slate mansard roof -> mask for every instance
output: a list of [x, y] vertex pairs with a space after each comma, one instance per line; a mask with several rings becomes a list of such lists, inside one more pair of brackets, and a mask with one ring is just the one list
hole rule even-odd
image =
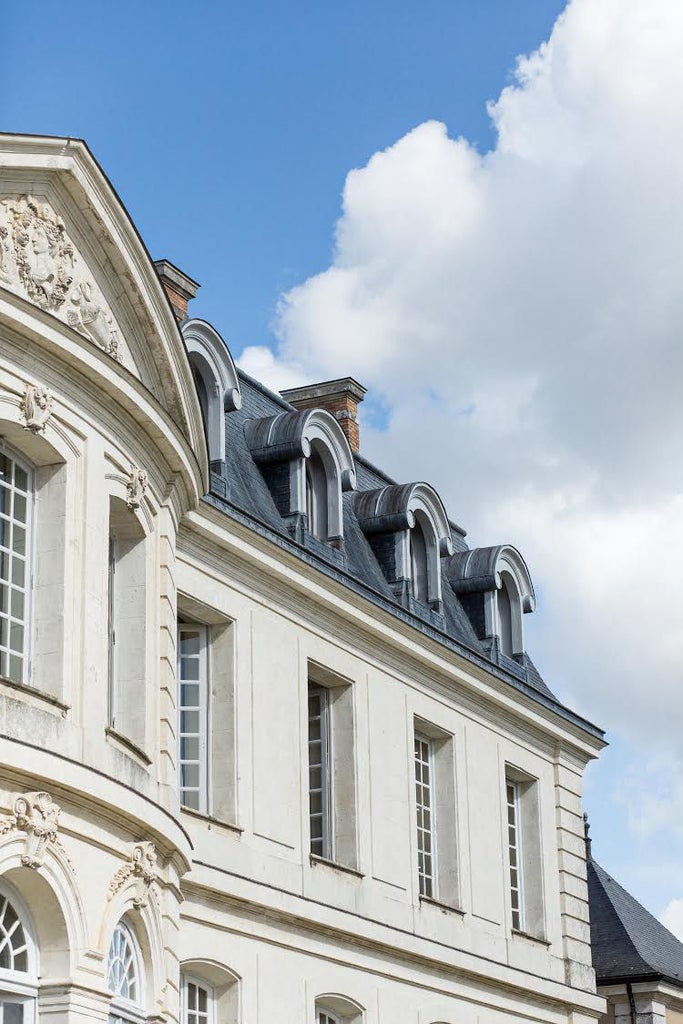
[[591, 939], [594, 966], [598, 984], [610, 984], [650, 980], [665, 980], [683, 988], [683, 944], [621, 886], [594, 860], [589, 859], [587, 864]]
[[[448, 580], [443, 563], [449, 559], [441, 559], [442, 601], [440, 614], [410, 598], [406, 605], [399, 601], [389, 585], [354, 512], [354, 492], [343, 494], [343, 546], [339, 550], [307, 534], [293, 537], [291, 525], [280, 514], [261, 470], [254, 460], [248, 445], [245, 426], [249, 420], [275, 416], [294, 407], [243, 371], [238, 371], [242, 400], [241, 407], [225, 414], [226, 461], [219, 475], [212, 471], [211, 491], [204, 500], [264, 535], [286, 549], [367, 598], [467, 659], [482, 666], [534, 700], [551, 708], [564, 718], [595, 736], [602, 738], [602, 731], [561, 705], [541, 677], [526, 652], [516, 660], [492, 651], [477, 635], [463, 605]], [[354, 458], [356, 473], [356, 493], [386, 487], [396, 483], [356, 452]], [[455, 557], [468, 550], [463, 529], [450, 523]]]

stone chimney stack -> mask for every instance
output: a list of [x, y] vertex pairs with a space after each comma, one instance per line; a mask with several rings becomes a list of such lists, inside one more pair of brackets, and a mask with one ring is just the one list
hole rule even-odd
[[282, 397], [298, 410], [321, 408], [331, 413], [338, 421], [346, 437], [353, 452], [359, 452], [360, 446], [358, 415], [358, 406], [366, 394], [366, 389], [351, 377], [329, 381], [286, 390], [281, 392]]
[[165, 260], [157, 260], [154, 264], [159, 277], [170, 302], [177, 321], [181, 322], [188, 317], [188, 302], [195, 297], [200, 286], [169, 261]]

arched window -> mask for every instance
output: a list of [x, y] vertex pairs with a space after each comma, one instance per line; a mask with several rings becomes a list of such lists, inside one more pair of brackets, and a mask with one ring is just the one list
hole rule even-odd
[[34, 1019], [37, 988], [37, 973], [33, 954], [34, 950], [21, 909], [6, 895], [0, 893], [0, 1024], [31, 1024]]
[[427, 604], [429, 599], [428, 559], [426, 542], [424, 532], [419, 522], [416, 521], [415, 525], [410, 531], [410, 547], [411, 573], [413, 596], [419, 602]]
[[514, 655], [513, 638], [512, 605], [507, 582], [503, 574], [502, 584], [498, 592], [498, 600], [499, 633], [501, 649], [502, 653], [510, 657]]
[[337, 1015], [320, 1008], [317, 1012], [317, 1024], [342, 1024], [342, 1019]]
[[107, 964], [107, 985], [113, 994], [109, 1019], [111, 1024], [122, 1022], [139, 1022], [144, 1017], [143, 1002], [143, 982], [140, 950], [132, 931], [124, 921], [119, 921], [113, 933]]
[[33, 473], [29, 467], [6, 448], [0, 451], [0, 675], [19, 683], [28, 683], [29, 618], [31, 565], [31, 528], [33, 497]]
[[316, 1024], [361, 1024], [363, 1017], [362, 1008], [355, 1002], [343, 996], [330, 994], [321, 996], [316, 1000], [315, 1007], [316, 1014], [315, 1019]]
[[225, 460], [225, 412], [241, 408], [241, 395], [236, 368], [226, 344], [217, 332], [207, 323], [199, 319], [190, 319], [183, 324], [182, 331], [203, 417], [208, 449], [209, 460], [213, 469], [218, 473]]
[[181, 1024], [213, 1024], [215, 999], [213, 988], [200, 979], [187, 975], [182, 975], [182, 1013]]
[[311, 454], [306, 460], [306, 508], [308, 529], [311, 534], [321, 540], [326, 541], [329, 535], [329, 523], [328, 504], [329, 500], [327, 472], [322, 457], [315, 447], [312, 447]]

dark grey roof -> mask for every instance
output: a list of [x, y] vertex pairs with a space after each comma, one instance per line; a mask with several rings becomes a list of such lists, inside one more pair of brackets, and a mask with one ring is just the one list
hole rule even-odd
[[618, 883], [594, 860], [589, 860], [587, 865], [591, 940], [594, 966], [599, 984], [661, 978], [683, 987], [683, 944]]
[[[343, 494], [344, 536], [343, 550], [337, 550], [309, 535], [293, 536], [291, 527], [280, 514], [261, 470], [254, 460], [245, 433], [246, 422], [271, 417], [293, 409], [286, 401], [243, 372], [239, 371], [243, 407], [226, 413], [226, 461], [223, 487], [213, 486], [206, 500], [267, 535], [278, 544], [368, 597], [405, 621], [409, 621], [425, 634], [449, 646], [473, 661], [486, 664], [493, 673], [505, 679], [521, 692], [535, 698], [594, 735], [601, 737], [602, 731], [562, 706], [553, 695], [526, 654], [518, 661], [499, 655], [479, 638], [463, 605], [451, 586], [444, 571], [442, 575], [442, 606], [440, 614], [410, 599], [402, 603], [389, 585], [355, 513], [353, 492]], [[357, 491], [371, 491], [396, 483], [361, 456], [355, 454]], [[456, 550], [467, 550], [464, 531], [451, 523], [453, 545]]]

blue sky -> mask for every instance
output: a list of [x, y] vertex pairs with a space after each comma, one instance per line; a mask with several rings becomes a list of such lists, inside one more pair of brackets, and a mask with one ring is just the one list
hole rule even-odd
[[[641, 527], [661, 531], [670, 491], [650, 473], [660, 460], [609, 429], [626, 407], [642, 409], [640, 437], [654, 424], [661, 436], [681, 438], [681, 422], [659, 427], [667, 387], [643, 387], [657, 353], [646, 328], [654, 303], [634, 311], [627, 302], [634, 294], [653, 295], [681, 336], [683, 313], [659, 277], [647, 292], [649, 267], [621, 268], [614, 280], [602, 281], [601, 268], [619, 262], [594, 244], [603, 233], [625, 253], [647, 251], [641, 239], [658, 220], [657, 197], [676, 194], [642, 146], [622, 156], [622, 140], [657, 138], [661, 148], [683, 136], [663, 96], [681, 92], [665, 42], [682, 38], [678, 24], [646, 36], [622, 14], [617, 0], [575, 0], [577, 18], [558, 33], [554, 65], [547, 53], [526, 85], [514, 76], [516, 56], [533, 52], [549, 36], [564, 4], [550, 0], [452, 0], [442, 2], [250, 3], [71, 3], [57, 14], [52, 5], [5, 0], [0, 68], [0, 123], [3, 130], [84, 137], [128, 208], [153, 257], [170, 259], [203, 285], [193, 311], [216, 324], [237, 357], [245, 347], [269, 346], [285, 371], [293, 362], [312, 374], [352, 373], [372, 388], [383, 430], [368, 430], [368, 453], [402, 476], [412, 473], [432, 479], [476, 543], [525, 538], [542, 599], [528, 636], [549, 682], [584, 714], [609, 728], [613, 745], [588, 775], [586, 795], [597, 856], [657, 914], [682, 893], [681, 768], [681, 700], [669, 714], [670, 732], [658, 743], [656, 729], [639, 736], [651, 710], [638, 695], [638, 680], [647, 679], [654, 707], [667, 707], [674, 679], [644, 672], [638, 653], [666, 646], [653, 616], [651, 632], [630, 619], [630, 603], [608, 622], [599, 580], [614, 580], [608, 597], [649, 594], [650, 578], [634, 556], [639, 576], [622, 574], [620, 554]], [[364, 188], [396, 199], [369, 250], [392, 262], [392, 221], [400, 222], [412, 189], [437, 188], [441, 160], [459, 186], [498, 176], [498, 208], [509, 223], [519, 209], [524, 220], [506, 264], [490, 260], [482, 277], [495, 279], [503, 312], [492, 341], [474, 316], [461, 320], [484, 361], [455, 341], [459, 321], [443, 298], [464, 263], [450, 240], [442, 263], [427, 266], [426, 280], [445, 278], [441, 294], [423, 286], [417, 307], [401, 296], [400, 316], [434, 304], [442, 320], [428, 324], [442, 345], [438, 402], [430, 379], [425, 385], [422, 427], [459, 439], [450, 455], [414, 443], [415, 408], [401, 420], [413, 376], [401, 377], [400, 343], [386, 359], [368, 359], [375, 338], [356, 333], [358, 310], [339, 305], [336, 336], [308, 278], [335, 268], [334, 236], [347, 175], [390, 146], [390, 154], [357, 177], [342, 226], [357, 243]], [[490, 394], [480, 395], [476, 381], [531, 336], [540, 319], [542, 341], [532, 354], [540, 367], [557, 336], [558, 360], [538, 376], [556, 419], [541, 408], [543, 430], [487, 449], [479, 410], [500, 421], [499, 394], [519, 394], [529, 382], [509, 375]], [[623, 499], [640, 471], [649, 484], [650, 506], [630, 494], [633, 530], [611, 519], [600, 495], [585, 499], [597, 479]], [[514, 91], [497, 108], [506, 143], [490, 164], [478, 164], [452, 142], [462, 136], [479, 155], [495, 149], [498, 140], [486, 106], [512, 84]], [[648, 82], [657, 104], [647, 109], [623, 71], [641, 58], [651, 60], [661, 84], [644, 64], [633, 81]], [[613, 210], [614, 222], [573, 237], [594, 192], [599, 198], [591, 219]], [[680, 265], [678, 223], [667, 206], [672, 248], [659, 261], [673, 270]], [[411, 185], [401, 161], [428, 152], [428, 173]], [[273, 323], [282, 293], [295, 295], [277, 347]], [[617, 365], [621, 388], [634, 388], [602, 422]], [[540, 432], [549, 442], [531, 468], [521, 466], [520, 445], [533, 448]], [[573, 480], [571, 497], [547, 484], [556, 465]], [[491, 299], [475, 266], [471, 292], [485, 308]], [[575, 347], [564, 326], [576, 317], [587, 348]], [[628, 450], [629, 474], [614, 484], [609, 473]], [[636, 358], [645, 337], [653, 355], [645, 376]], [[667, 151], [660, 162], [676, 181], [677, 153]], [[463, 367], [475, 370], [468, 390], [455, 387]], [[427, 121], [444, 122], [449, 137], [435, 130], [412, 132]], [[575, 297], [554, 321], [550, 297], [561, 308], [565, 291]], [[323, 340], [318, 348], [306, 326], [309, 311]], [[572, 366], [590, 369], [573, 394]], [[469, 414], [455, 425], [447, 419], [448, 404]], [[623, 528], [627, 542], [612, 553], [608, 541]], [[461, 156], [471, 169], [458, 178], [450, 163]], [[512, 304], [503, 293], [507, 274], [517, 282]], [[342, 251], [348, 265], [368, 239]], [[622, 225], [639, 224], [641, 233], [618, 238]], [[491, 479], [504, 497], [492, 512]], [[653, 813], [634, 816], [632, 795]], [[535, 290], [551, 263], [559, 274]], [[513, 232], [505, 228], [496, 246], [502, 252]], [[422, 343], [420, 335], [404, 339], [410, 353]], [[377, 303], [391, 312], [393, 297], [379, 294]], [[508, 530], [513, 535], [481, 537], [486, 529]], [[537, 495], [531, 515], [521, 498]], [[529, 264], [529, 277], [518, 282], [519, 267]], [[600, 284], [594, 293], [584, 287], [584, 277]], [[570, 69], [581, 67], [579, 90]], [[569, 194], [588, 197], [578, 208]], [[521, 306], [528, 290], [532, 315]], [[549, 237], [535, 254], [534, 240]]]
[[4, 43], [0, 68], [0, 107], [3, 129], [84, 137], [120, 194], [154, 257], [169, 258], [202, 284], [201, 313], [217, 325], [234, 350], [267, 342], [278, 295], [326, 265], [346, 173], [426, 119], [437, 117], [487, 150], [493, 136], [484, 104], [507, 82], [516, 54], [533, 48], [547, 35], [562, 4], [549, 0], [444, 0], [438, 3], [219, 2], [90, 4], [75, 0], [64, 16], [46, 15], [46, 3], [27, 4], [9, 0], [3, 5]]

